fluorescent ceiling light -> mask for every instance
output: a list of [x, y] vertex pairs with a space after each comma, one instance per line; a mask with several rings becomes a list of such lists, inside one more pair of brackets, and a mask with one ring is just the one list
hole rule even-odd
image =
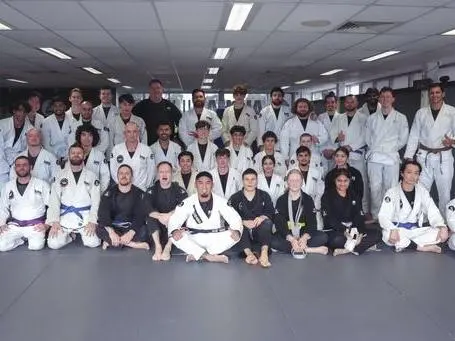
[[107, 80], [113, 83], [117, 84], [121, 83], [118, 79], [112, 78], [108, 78]]
[[204, 78], [202, 83], [209, 83], [209, 84], [213, 83], [214, 79], [208, 78]]
[[441, 34], [442, 35], [447, 35], [452, 36], [450, 35], [455, 35], [455, 29], [448, 31]]
[[7, 25], [0, 22], [0, 30], [12, 30], [12, 28], [8, 26]]
[[234, 3], [231, 10], [225, 29], [227, 31], [237, 31], [241, 30], [253, 6], [253, 3]]
[[338, 73], [342, 71], [344, 71], [344, 69], [335, 69], [328, 71], [319, 75], [324, 76], [332, 75]]
[[230, 50], [230, 48], [217, 48], [213, 57], [213, 59], [225, 59], [227, 56]]
[[219, 67], [209, 67], [208, 70], [208, 74], [212, 75], [216, 75], [218, 73], [219, 69]]
[[382, 53], [366, 58], [361, 60], [361, 61], [366, 62], [370, 62], [388, 57], [397, 54], [401, 52], [399, 51], [387, 51]]
[[282, 90], [290, 88], [290, 86], [282, 86], [281, 89], [284, 89]]
[[56, 49], [48, 47], [40, 47], [39, 49], [43, 51], [60, 59], [71, 59], [73, 58], [69, 56]]
[[7, 79], [8, 81], [17, 83], [26, 84], [29, 82], [21, 80], [15, 79]]
[[308, 79], [304, 79], [306, 80], [302, 80], [294, 82], [294, 84], [299, 85], [304, 84], [310, 82], [310, 80]]
[[122, 86], [123, 88], [128, 89], [133, 89], [133, 87], [132, 86], [128, 86], [124, 85], [126, 86]]
[[102, 72], [98, 70], [91, 67], [84, 67], [81, 69], [83, 69], [93, 74], [100, 75], [98, 74], [102, 74]]
[[202, 88], [200, 89], [206, 90], [211, 89], [211, 86], [209, 85], [204, 85], [200, 87]]

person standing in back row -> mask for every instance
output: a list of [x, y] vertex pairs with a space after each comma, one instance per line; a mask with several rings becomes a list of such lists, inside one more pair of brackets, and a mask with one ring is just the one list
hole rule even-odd
[[163, 85], [161, 81], [157, 79], [152, 79], [149, 83], [149, 98], [141, 101], [133, 108], [133, 114], [140, 117], [145, 121], [147, 133], [148, 141], [143, 141], [146, 145], [151, 145], [158, 140], [157, 130], [159, 122], [169, 121], [173, 124], [172, 129], [173, 133], [181, 118], [182, 114], [178, 108], [171, 102], [163, 98]]

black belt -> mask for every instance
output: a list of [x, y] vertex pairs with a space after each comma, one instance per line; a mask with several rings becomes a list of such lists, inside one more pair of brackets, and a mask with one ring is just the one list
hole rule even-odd
[[226, 231], [230, 228], [226, 227], [223, 227], [215, 229], [204, 229], [188, 228], [188, 227], [184, 229], [187, 231], [191, 234], [206, 233], [217, 233]]

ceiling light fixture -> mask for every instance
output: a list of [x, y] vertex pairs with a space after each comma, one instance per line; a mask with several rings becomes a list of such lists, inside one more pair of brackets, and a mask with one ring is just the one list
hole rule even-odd
[[15, 79], [10, 79], [12, 78], [8, 79], [6, 80], [8, 81], [17, 83], [25, 84], [29, 83], [26, 81]]
[[286, 89], [290, 88], [290, 86], [282, 86], [281, 89], [285, 90]]
[[40, 47], [39, 49], [51, 55], [60, 59], [63, 59], [68, 60], [73, 58], [56, 49], [48, 47]]
[[216, 75], [219, 71], [219, 67], [209, 67], [208, 70], [208, 74], [212, 75]]
[[231, 10], [225, 29], [227, 31], [240, 31], [242, 28], [253, 6], [253, 3], [234, 3]]
[[366, 62], [370, 62], [385, 58], [386, 58], [393, 55], [400, 53], [400, 51], [387, 51], [382, 53], [366, 58], [361, 60], [361, 61]]
[[12, 30], [12, 28], [5, 24], [0, 22], [0, 30]]
[[302, 80], [294, 82], [294, 84], [299, 85], [300, 85], [310, 82], [310, 80], [308, 79], [304, 79], [306, 80]]
[[203, 90], [207, 90], [211, 89], [211, 86], [209, 85], [202, 85], [201, 88]]
[[132, 88], [134, 87], [125, 85], [123, 86], [122, 87], [122, 88], [129, 89], [134, 89]]
[[206, 79], [203, 79], [202, 83], [209, 83], [209, 84], [213, 83], [214, 79], [208, 78], [204, 78]]
[[344, 71], [344, 69], [335, 69], [328, 71], [324, 73], [319, 74], [322, 76], [327, 76], [332, 75], [338, 73], [342, 71]]
[[82, 69], [96, 75], [102, 74], [102, 72], [98, 70], [91, 67], [82, 67]]
[[213, 56], [213, 59], [226, 59], [227, 56], [230, 50], [230, 48], [217, 48]]
[[451, 36], [455, 35], [455, 29], [451, 30], [450, 30], [446, 32], [440, 34], [443, 35]]
[[107, 78], [107, 80], [113, 83], [117, 84], [121, 83], [118, 79], [112, 78]]

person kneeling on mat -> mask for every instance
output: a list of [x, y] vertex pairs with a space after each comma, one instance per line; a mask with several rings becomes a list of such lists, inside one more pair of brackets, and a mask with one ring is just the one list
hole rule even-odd
[[[196, 176], [196, 186], [197, 192], [181, 202], [176, 208], [168, 223], [168, 232], [175, 246], [183, 251], [187, 254], [186, 261], [197, 261], [202, 258], [210, 262], [215, 262], [228, 263], [229, 259], [226, 255], [220, 254], [229, 249], [239, 241], [243, 230], [242, 220], [238, 213], [229, 205], [226, 199], [212, 193], [213, 183], [213, 177], [209, 172], [203, 171]], [[221, 218], [226, 221], [228, 227], [222, 225]]]
[[[390, 246], [394, 246], [397, 253], [406, 249], [415, 249], [419, 251], [441, 253], [441, 247], [437, 244], [445, 242], [448, 238], [448, 230], [440, 213], [429, 193], [422, 185], [418, 183], [422, 167], [417, 161], [411, 160], [407, 160], [402, 165], [400, 171], [400, 176], [401, 180], [400, 184], [389, 189], [385, 195], [378, 216], [379, 222], [382, 229], [383, 241]], [[428, 219], [429, 223], [425, 223]]]

